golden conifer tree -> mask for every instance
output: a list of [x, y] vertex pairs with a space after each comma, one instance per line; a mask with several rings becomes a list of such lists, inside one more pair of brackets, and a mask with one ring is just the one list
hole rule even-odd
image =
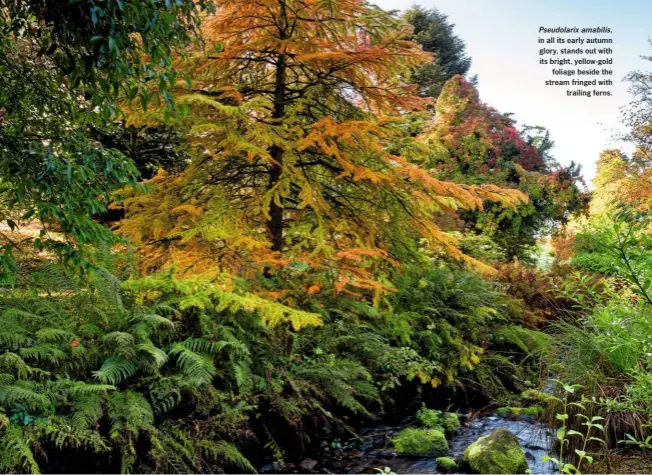
[[[418, 254], [421, 245], [436, 247], [464, 260], [453, 240], [436, 226], [433, 216], [461, 208], [481, 207], [483, 200], [494, 199], [514, 204], [526, 199], [521, 193], [492, 186], [475, 187], [440, 181], [420, 165], [426, 161], [426, 145], [412, 136], [405, 116], [412, 111], [425, 109], [429, 101], [414, 95], [415, 87], [406, 83], [412, 69], [432, 59], [415, 44], [405, 40], [407, 27], [395, 17], [362, 1], [218, 0], [218, 14], [204, 22], [205, 49], [192, 51], [176, 65], [188, 75], [190, 88], [178, 87], [175, 101], [188, 112], [182, 121], [197, 149], [196, 159], [181, 176], [159, 175], [151, 181], [154, 193], [133, 195], [126, 200], [127, 218], [119, 228], [145, 248], [149, 269], [174, 262], [181, 272], [226, 271], [247, 277], [264, 269], [267, 276], [279, 271], [320, 272], [326, 282], [316, 281], [307, 288], [314, 293], [327, 284], [341, 290], [386, 288], [378, 268], [397, 264]], [[162, 110], [132, 117], [133, 122], [161, 120]]]

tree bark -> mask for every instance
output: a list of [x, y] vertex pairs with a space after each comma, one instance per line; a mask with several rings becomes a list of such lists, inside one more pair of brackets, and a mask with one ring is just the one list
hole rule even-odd
[[[286, 57], [285, 53], [280, 53], [277, 58], [275, 76], [275, 84], [273, 101], [274, 107], [272, 118], [275, 124], [281, 125], [282, 120], [285, 116], [286, 68]], [[283, 220], [283, 208], [282, 204], [272, 200], [269, 207], [269, 219], [267, 223], [267, 227], [272, 245], [272, 251], [281, 252], [283, 247], [283, 233], [284, 229]], [[272, 164], [269, 173], [268, 191], [278, 185], [282, 173], [284, 151], [279, 145], [274, 145], [268, 150], [275, 163]], [[280, 35], [282, 39], [286, 36], [287, 21], [284, 2], [281, 1]]]

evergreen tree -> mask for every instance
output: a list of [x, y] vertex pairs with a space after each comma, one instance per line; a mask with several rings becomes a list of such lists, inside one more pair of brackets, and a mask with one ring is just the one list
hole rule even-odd
[[[455, 75], [465, 76], [469, 71], [471, 64], [471, 58], [466, 55], [466, 46], [463, 40], [454, 33], [454, 24], [450, 23], [447, 16], [435, 8], [427, 10], [419, 6], [413, 6], [404, 13], [403, 17], [413, 28], [414, 40], [423, 46], [423, 50], [434, 54], [434, 61], [419, 68], [413, 73], [412, 80], [419, 85], [419, 95], [437, 98], [446, 82]], [[475, 78], [470, 82], [475, 83]]]

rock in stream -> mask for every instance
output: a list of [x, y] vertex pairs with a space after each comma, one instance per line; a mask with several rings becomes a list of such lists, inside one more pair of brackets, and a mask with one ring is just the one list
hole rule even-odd
[[[551, 436], [543, 424], [527, 417], [514, 420], [491, 415], [476, 418], [464, 425], [448, 438], [448, 450], [444, 454], [425, 456], [396, 455], [390, 439], [399, 432], [400, 428], [382, 426], [361, 431], [362, 441], [351, 444], [343, 451], [342, 456], [330, 459], [325, 457], [312, 467], [312, 473], [378, 473], [377, 469], [388, 467], [395, 473], [444, 473], [438, 469], [437, 458], [443, 455], [457, 460], [461, 458], [466, 448], [480, 437], [488, 435], [495, 429], [503, 428], [515, 435], [524, 452], [530, 469], [533, 474], [548, 474], [555, 473], [555, 467], [549, 462], [543, 462], [542, 457], [548, 453], [548, 442]], [[307, 473], [300, 469], [292, 471], [296, 473]]]

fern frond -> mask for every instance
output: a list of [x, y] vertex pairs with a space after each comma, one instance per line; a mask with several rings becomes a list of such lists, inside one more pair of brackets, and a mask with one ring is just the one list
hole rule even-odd
[[29, 445], [28, 441], [24, 436], [20, 427], [14, 424], [9, 423], [0, 434], [0, 463], [5, 472], [13, 473], [17, 467], [28, 473], [39, 474], [41, 473], [38, 465], [35, 460], [34, 455]]
[[36, 334], [38, 340], [47, 343], [56, 343], [63, 344], [68, 343], [75, 339], [75, 335], [67, 331], [61, 329], [55, 328], [44, 328], [37, 331]]
[[46, 317], [33, 313], [23, 310], [15, 308], [10, 308], [3, 311], [2, 316], [4, 318], [9, 318], [29, 324], [40, 323], [44, 321]]
[[100, 384], [91, 384], [83, 382], [74, 382], [68, 389], [69, 394], [75, 397], [79, 397], [95, 395], [104, 395], [110, 391], [115, 391], [116, 387], [112, 385]]
[[95, 453], [105, 453], [109, 451], [110, 447], [100, 433], [93, 429], [79, 428], [76, 424], [71, 425], [69, 420], [58, 416], [52, 416], [46, 421], [36, 423], [35, 430], [41, 437], [51, 441], [58, 448], [70, 447], [78, 449], [88, 449]]
[[238, 449], [235, 445], [227, 443], [226, 441], [220, 441], [198, 440], [196, 445], [203, 456], [203, 458], [214, 461], [224, 460], [230, 465], [235, 466], [246, 472], [253, 473], [257, 473], [257, 472], [251, 463]]
[[[29, 346], [32, 342], [32, 339], [27, 336], [23, 333], [22, 333], [15, 330], [11, 331], [0, 331], [0, 347], [7, 348], [5, 349], [15, 350], [25, 346]], [[8, 329], [4, 324], [2, 329]]]
[[77, 398], [74, 403], [70, 418], [72, 425], [77, 429], [84, 430], [95, 426], [102, 417], [104, 413], [102, 403], [103, 398], [95, 393], [87, 396]]
[[211, 382], [216, 373], [216, 370], [211, 357], [197, 353], [188, 348], [184, 344], [178, 343], [171, 348], [169, 354], [176, 357], [177, 365], [183, 373], [191, 378], [199, 384], [207, 384]]
[[34, 373], [43, 372], [35, 368], [33, 368], [26, 363], [20, 355], [12, 352], [8, 352], [0, 355], [0, 370], [9, 371], [14, 371], [18, 379], [26, 379]]
[[49, 398], [42, 394], [33, 390], [29, 385], [21, 381], [17, 381], [13, 384], [0, 386], [0, 406], [9, 407], [21, 404], [25, 405], [35, 411], [45, 411], [51, 406], [51, 402]]
[[152, 408], [143, 395], [132, 390], [112, 393], [107, 400], [109, 409], [108, 414], [112, 425], [110, 432], [111, 438], [126, 440], [128, 433], [137, 436], [143, 431], [148, 431], [153, 430], [154, 416]]
[[51, 344], [46, 343], [24, 348], [23, 347], [20, 351], [21, 356], [27, 359], [39, 361], [48, 361], [52, 363], [56, 363], [67, 357], [66, 352]]
[[100, 369], [93, 372], [93, 376], [106, 384], [117, 384], [132, 376], [136, 373], [137, 369], [136, 365], [132, 362], [120, 356], [111, 356], [105, 360]]
[[157, 314], [147, 314], [145, 315], [136, 315], [133, 319], [139, 320], [149, 325], [152, 329], [157, 330], [162, 329], [171, 330], [175, 329], [175, 323], [169, 319], [165, 317], [161, 316]]
[[162, 350], [154, 345], [150, 340], [146, 340], [136, 346], [136, 350], [150, 358], [152, 362], [157, 369], [161, 368], [168, 360], [168, 355]]
[[115, 348], [123, 348], [132, 346], [135, 342], [134, 336], [130, 333], [119, 331], [115, 331], [105, 335], [101, 340], [110, 347]]

